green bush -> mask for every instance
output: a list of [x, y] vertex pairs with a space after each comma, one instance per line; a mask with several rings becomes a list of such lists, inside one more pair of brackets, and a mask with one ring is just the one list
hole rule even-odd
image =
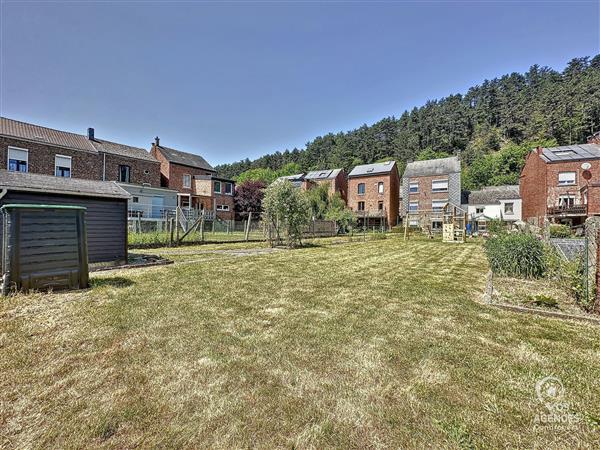
[[486, 253], [492, 270], [496, 274], [508, 276], [528, 278], [539, 278], [545, 275], [547, 266], [545, 249], [543, 243], [532, 234], [524, 233], [504, 233], [492, 237], [486, 241], [485, 246]]
[[549, 234], [551, 238], [566, 238], [571, 237], [571, 230], [569, 226], [562, 224], [551, 224], [549, 228]]

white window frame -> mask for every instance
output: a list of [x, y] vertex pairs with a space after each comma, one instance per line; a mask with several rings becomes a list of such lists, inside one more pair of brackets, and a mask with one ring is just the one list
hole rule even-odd
[[[577, 173], [574, 171], [567, 171], [563, 172], [559, 172], [558, 175], [558, 185], [561, 186], [569, 186], [576, 185], [577, 179]], [[565, 179], [567, 175], [570, 178]], [[570, 176], [570, 175], [572, 175], [572, 181]], [[563, 180], [560, 179], [563, 178]]]
[[[449, 180], [447, 179], [442, 179], [438, 180], [432, 180], [431, 185], [431, 191], [435, 193], [444, 192], [448, 192], [449, 186]], [[444, 183], [445, 187], [443, 188], [439, 188], [433, 187], [437, 184]]]
[[[366, 209], [366, 205], [365, 201], [360, 201], [358, 202], [357, 203], [357, 211], [365, 211]], [[362, 203], [363, 208], [361, 210], [360, 206]]]
[[65, 155], [55, 154], [55, 171], [54, 175], [58, 177], [57, 172], [58, 167], [67, 167], [65, 166], [59, 166], [58, 163], [57, 159], [59, 158], [63, 158], [67, 160], [69, 160], [69, 167], [68, 165], [69, 171], [69, 176], [67, 177], [62, 177], [65, 178], [71, 178], [72, 176], [72, 157], [70, 156]]
[[[419, 182], [417, 181], [415, 182], [410, 182], [409, 185], [409, 194], [418, 193], [419, 191]], [[415, 190], [412, 189], [415, 188]]]
[[10, 159], [16, 159], [10, 157], [11, 150], [21, 151], [26, 153], [26, 159], [25, 159], [27, 171], [25, 172], [29, 172], [29, 162], [28, 158], [29, 154], [29, 150], [24, 148], [21, 148], [13, 146], [9, 146], [8, 148], [7, 155], [7, 170], [10, 171]]
[[[366, 183], [358, 183], [357, 188], [357, 195], [365, 195], [366, 193]], [[363, 191], [362, 193], [360, 192], [361, 188], [362, 185]]]
[[[118, 181], [124, 183], [131, 183], [132, 167], [128, 164], [119, 164], [118, 167]], [[128, 175], [127, 180], [122, 180], [121, 177], [122, 172], [121, 171], [123, 167], [127, 167], [128, 169]]]
[[[513, 202], [505, 202], [504, 205], [504, 214], [507, 215], [514, 215], [515, 205], [515, 203]], [[511, 211], [507, 211], [507, 206], [510, 205]]]
[[[233, 195], [233, 183], [227, 182], [225, 182], [225, 192], [224, 190], [225, 195]], [[228, 187], [230, 192], [226, 192], [228, 191]]]
[[[214, 183], [214, 193], [217, 194], [221, 194], [222, 192], [222, 185], [221, 181], [215, 180]], [[219, 187], [217, 191], [217, 186]]]
[[384, 186], [384, 182], [378, 182], [377, 186], [378, 192], [379, 195], [384, 194], [385, 190]]
[[231, 209], [229, 209], [229, 205], [217, 205], [216, 209], [218, 210], [216, 211], [223, 211], [227, 212]]
[[419, 220], [417, 219], [410, 219], [408, 225], [411, 227], [418, 227], [419, 225]]
[[[441, 212], [442, 211], [444, 206], [448, 203], [448, 200], [446, 199], [442, 200], [433, 200], [432, 203], [432, 211], [439, 212]], [[441, 206], [434, 206], [434, 204], [441, 204]]]
[[[182, 179], [182, 184], [183, 188], [191, 189], [192, 185], [192, 180], [191, 182], [192, 177], [191, 174], [183, 174]], [[187, 179], [187, 184], [186, 182]]]
[[[410, 201], [408, 207], [408, 211], [411, 212], [417, 212], [419, 209], [419, 202], [417, 201]], [[413, 207], [414, 205], [414, 209]]]
[[485, 209], [484, 207], [476, 207], [475, 209], [475, 213], [478, 214], [483, 214]]
[[[575, 195], [560, 195], [558, 199], [558, 206], [561, 207], [565, 207], [569, 208], [575, 206], [576, 204], [576, 199]], [[565, 202], [566, 200], [566, 205], [564, 204]]]

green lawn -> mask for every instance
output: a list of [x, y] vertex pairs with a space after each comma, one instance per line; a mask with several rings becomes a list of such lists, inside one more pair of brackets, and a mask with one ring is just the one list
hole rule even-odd
[[[22, 448], [101, 446], [109, 448], [154, 447], [293, 447], [486, 448], [509, 447], [529, 448], [600, 447], [600, 327], [507, 312], [478, 303], [484, 287], [487, 264], [478, 244], [458, 245], [393, 239], [328, 244], [290, 251], [243, 255], [225, 252], [205, 253], [229, 246], [189, 247], [149, 251], [155, 253], [179, 251], [175, 265], [93, 275], [93, 288], [85, 292], [21, 295], [0, 301], [0, 440], [0, 446]], [[580, 422], [556, 426], [534, 424], [537, 415], [549, 413], [536, 397], [535, 382], [551, 374], [564, 384], [566, 410]]]

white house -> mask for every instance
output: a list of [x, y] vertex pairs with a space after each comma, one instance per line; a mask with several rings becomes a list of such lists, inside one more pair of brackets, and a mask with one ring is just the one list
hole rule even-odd
[[470, 192], [468, 203], [468, 218], [472, 228], [472, 232], [482, 232], [487, 230], [487, 221], [495, 219], [513, 223], [521, 220], [522, 206], [518, 185], [505, 185], [503, 186], [495, 186], [485, 187], [480, 190]]

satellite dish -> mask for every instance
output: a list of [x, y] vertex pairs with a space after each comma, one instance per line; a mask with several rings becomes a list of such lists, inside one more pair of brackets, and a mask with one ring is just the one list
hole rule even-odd
[[589, 181], [592, 177], [592, 173], [588, 170], [584, 170], [582, 173], [582, 175], [584, 179]]
[[591, 165], [589, 162], [585, 162], [583, 163], [582, 163], [581, 167], [583, 170], [587, 170], [591, 169], [592, 166]]

